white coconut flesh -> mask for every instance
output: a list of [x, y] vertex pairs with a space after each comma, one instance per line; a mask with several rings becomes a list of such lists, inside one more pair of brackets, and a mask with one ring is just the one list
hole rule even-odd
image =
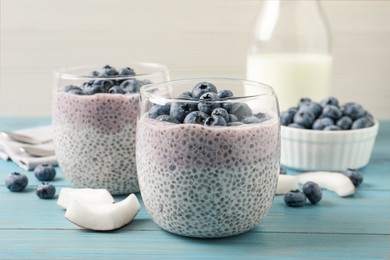
[[299, 183], [303, 184], [310, 181], [317, 183], [321, 188], [329, 190], [334, 192], [338, 195], [342, 197], [353, 195], [355, 192], [355, 187], [349, 177], [341, 173], [335, 172], [308, 172], [295, 175]]
[[69, 206], [72, 201], [76, 200], [82, 204], [89, 204], [98, 205], [111, 204], [115, 202], [115, 201], [111, 194], [105, 189], [101, 189], [79, 188], [62, 188], [60, 192], [58, 197], [57, 204], [61, 207], [65, 209]]
[[293, 190], [297, 190], [299, 187], [298, 178], [293, 175], [288, 175], [280, 174], [278, 178], [278, 182], [277, 186], [276, 195], [281, 195]]
[[84, 204], [76, 200], [70, 203], [65, 214], [65, 218], [71, 222], [83, 228], [99, 231], [106, 231], [118, 229], [130, 223], [140, 210], [140, 205], [137, 198], [133, 193], [126, 198], [119, 202], [111, 204], [99, 205]]

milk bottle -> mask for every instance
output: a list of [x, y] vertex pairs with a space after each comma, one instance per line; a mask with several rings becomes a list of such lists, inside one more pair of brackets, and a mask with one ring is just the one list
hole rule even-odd
[[267, 84], [273, 87], [278, 97], [280, 109], [284, 110], [295, 105], [300, 97], [308, 97], [313, 100], [318, 101], [330, 95], [332, 71], [331, 41], [328, 28], [322, 7], [318, 1], [264, 0], [262, 4], [255, 24], [247, 57], [247, 78]]

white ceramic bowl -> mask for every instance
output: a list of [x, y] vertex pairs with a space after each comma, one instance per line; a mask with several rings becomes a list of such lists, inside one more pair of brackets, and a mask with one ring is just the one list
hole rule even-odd
[[283, 126], [281, 126], [281, 165], [298, 170], [309, 170], [318, 171], [322, 170], [335, 171], [342, 171], [348, 168], [354, 168], [358, 169], [367, 165], [370, 159], [375, 140], [380, 124], [376, 121], [374, 125], [368, 128], [354, 130], [334, 131], [325, 131], [301, 129]]

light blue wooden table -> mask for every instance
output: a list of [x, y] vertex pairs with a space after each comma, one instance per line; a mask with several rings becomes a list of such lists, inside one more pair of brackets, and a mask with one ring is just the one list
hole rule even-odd
[[[64, 219], [64, 211], [56, 205], [56, 200], [41, 200], [35, 195], [34, 191], [38, 183], [32, 172], [23, 171], [11, 162], [0, 161], [0, 259], [160, 259], [294, 259], [390, 259], [390, 121], [382, 121], [370, 164], [361, 170], [364, 175], [364, 181], [353, 197], [341, 198], [331, 192], [324, 191], [323, 198], [319, 205], [300, 208], [286, 207], [281, 196], [276, 197], [271, 210], [266, 219], [250, 232], [235, 237], [220, 239], [195, 239], [173, 235], [158, 228], [150, 219], [143, 205], [135, 220], [125, 227], [114, 232], [94, 232], [81, 229]], [[4, 185], [4, 175], [16, 171], [27, 174], [30, 182], [27, 191], [20, 193], [11, 193]], [[11, 130], [51, 123], [49, 119], [13, 118], [0, 118], [0, 130]], [[69, 186], [58, 170], [58, 175], [52, 183], [59, 189]], [[118, 201], [124, 197], [116, 197]]]

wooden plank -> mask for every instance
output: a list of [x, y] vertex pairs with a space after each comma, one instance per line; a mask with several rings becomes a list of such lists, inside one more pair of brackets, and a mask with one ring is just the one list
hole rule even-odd
[[219, 239], [196, 239], [183, 237], [160, 231], [152, 231], [148, 232], [134, 231], [102, 233], [74, 230], [59, 231], [55, 230], [20, 230], [16, 232], [12, 230], [0, 230], [0, 236], [8, 239], [1, 242], [0, 256], [4, 259], [66, 259], [81, 258], [94, 259], [121, 259], [133, 257], [137, 259], [255, 259], [263, 258], [274, 259], [349, 259], [357, 258], [362, 259], [386, 259], [389, 255], [389, 236], [358, 234], [360, 235], [338, 234], [308, 234], [304, 232], [296, 233], [288, 233], [250, 232], [234, 237]]

